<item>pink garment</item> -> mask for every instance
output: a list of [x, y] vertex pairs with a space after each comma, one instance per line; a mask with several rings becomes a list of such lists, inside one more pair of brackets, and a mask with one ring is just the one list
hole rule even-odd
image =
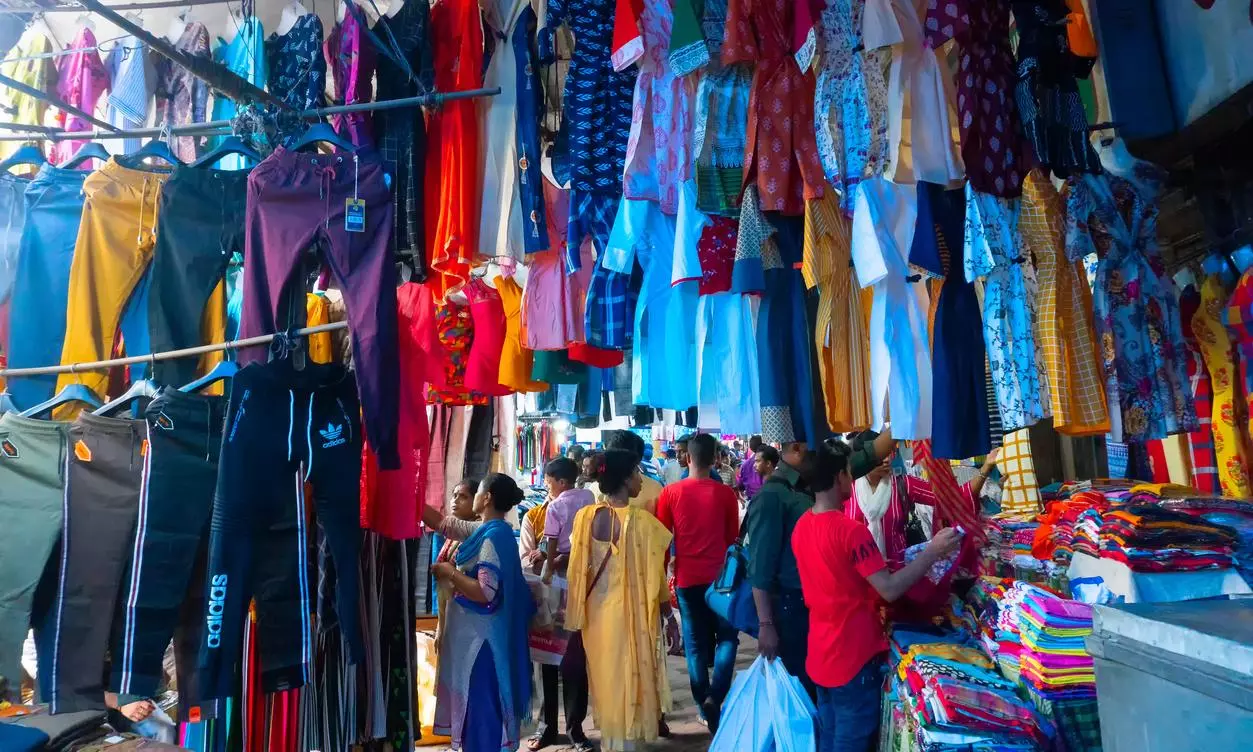
[[551, 502], [546, 513], [543, 537], [557, 539], [559, 553], [568, 553], [571, 549], [571, 536], [574, 518], [579, 510], [595, 503], [595, 498], [591, 490], [575, 488], [564, 492]]
[[[681, 184], [691, 176], [695, 89], [697, 77], [676, 77], [670, 67], [668, 57], [673, 16], [671, 0], [617, 0], [618, 6], [612, 61], [615, 70], [623, 71], [637, 61], [639, 70], [633, 102], [632, 123], [625, 156], [624, 196], [629, 199], [657, 201], [665, 214], [676, 214]], [[624, 18], [633, 18], [631, 28], [622, 28]]]
[[[427, 474], [431, 442], [422, 387], [426, 362], [423, 346], [422, 298], [430, 295], [421, 284], [407, 283], [397, 288], [398, 324], [398, 347], [401, 383], [408, 386], [400, 390], [397, 442], [400, 462], [399, 470], [379, 471], [376, 457], [368, 443], [363, 446], [363, 471], [361, 475], [360, 522], [363, 529], [372, 530], [386, 537], [399, 540], [416, 537], [421, 534], [421, 506], [427, 499]], [[442, 493], [434, 499], [442, 501]]]
[[511, 388], [499, 384], [499, 369], [507, 325], [502, 301], [498, 292], [479, 278], [473, 278], [464, 288], [473, 322], [473, 337], [468, 355], [464, 381], [464, 386], [470, 390], [493, 396], [501, 396], [512, 393]]
[[[334, 28], [324, 44], [324, 54], [328, 69], [332, 73], [336, 104], [356, 104], [373, 101], [373, 83], [377, 54], [354, 7], [349, 9], [342, 22]], [[372, 144], [372, 125], [370, 113], [365, 112], [335, 114], [331, 118], [331, 125], [338, 134], [349, 139], [358, 147]]]
[[[90, 27], [83, 27], [69, 48], [72, 52], [56, 59], [58, 76], [57, 95], [62, 101], [88, 113], [94, 113], [97, 101], [110, 86], [109, 74], [99, 55], [96, 38]], [[68, 159], [89, 140], [67, 140], [55, 142], [48, 157], [53, 164], [60, 164]], [[68, 131], [90, 130], [94, 127], [85, 120], [58, 110], [55, 117], [57, 126]], [[77, 169], [90, 170], [94, 166], [89, 159]]]
[[522, 313], [522, 327], [525, 334], [525, 346], [532, 350], [558, 350], [567, 348], [571, 342], [584, 342], [584, 314], [588, 287], [594, 265], [590, 234], [580, 249], [582, 260], [581, 269], [572, 276], [566, 276], [563, 260], [567, 246], [567, 232], [569, 205], [569, 193], [546, 180], [543, 184], [550, 249], [532, 255], [530, 269], [523, 294]]
[[[923, 503], [929, 503], [931, 499], [930, 485], [927, 481], [911, 476], [900, 477], [891, 476], [880, 481], [893, 484], [891, 501], [882, 521], [886, 547], [885, 559], [891, 564], [899, 564], [903, 562], [903, 557], [907, 544], [905, 530], [910, 510], [916, 498]], [[866, 524], [866, 520], [858, 503], [856, 487], [854, 487], [853, 495], [845, 504], [845, 512], [847, 517]], [[900, 493], [904, 485], [904, 494]]]

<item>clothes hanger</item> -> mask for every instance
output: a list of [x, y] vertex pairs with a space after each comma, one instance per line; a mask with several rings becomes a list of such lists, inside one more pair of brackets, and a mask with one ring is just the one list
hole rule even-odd
[[97, 142], [88, 142], [78, 149], [76, 153], [58, 167], [65, 169], [72, 169], [77, 167], [89, 159], [97, 159], [103, 161], [107, 161], [111, 156], [105, 148]]
[[[143, 398], [151, 399], [157, 396], [161, 386], [150, 378], [136, 380], [122, 395], [94, 410], [92, 414], [102, 416], [110, 414], [118, 408], [127, 406], [134, 401]], [[152, 360], [152, 365], [155, 369], [155, 356]]]
[[37, 167], [46, 164], [46, 160], [42, 152], [37, 146], [30, 144], [25, 144], [20, 147], [8, 158], [0, 162], [0, 172], [8, 172], [12, 167], [26, 165]]
[[17, 408], [8, 392], [6, 391], [0, 393], [0, 415], [10, 412], [17, 412]]
[[308, 128], [292, 146], [290, 150], [297, 151], [320, 142], [328, 143], [344, 151], [353, 152], [357, 151], [357, 146], [351, 142], [337, 134], [327, 123], [319, 121]]
[[180, 166], [184, 164], [172, 151], [164, 139], [154, 138], [135, 151], [120, 157], [117, 161], [125, 166], [133, 168], [138, 167], [148, 158], [163, 160], [171, 166]]
[[[20, 413], [20, 417], [34, 417], [52, 410], [60, 405], [72, 402], [82, 402], [93, 408], [101, 406], [101, 400], [93, 391], [84, 385], [78, 382], [69, 384], [50, 399]], [[77, 373], [71, 366], [71, 373]]]
[[239, 368], [235, 360], [221, 360], [207, 374], [179, 388], [179, 392], [189, 393], [198, 391], [216, 382], [232, 378], [238, 373]]
[[232, 135], [228, 137], [212, 150], [191, 163], [191, 168], [210, 167], [220, 159], [228, 155], [237, 154], [255, 161], [261, 161], [261, 156], [236, 136]]

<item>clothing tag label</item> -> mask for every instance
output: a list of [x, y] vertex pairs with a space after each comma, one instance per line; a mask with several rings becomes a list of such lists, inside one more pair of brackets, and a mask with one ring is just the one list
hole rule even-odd
[[92, 458], [92, 454], [89, 448], [81, 438], [75, 443], [74, 452], [77, 459], [82, 462], [91, 462]]
[[146, 457], [149, 449], [149, 443], [148, 439], [143, 439], [141, 445], [141, 457]]
[[168, 431], [174, 429], [174, 422], [169, 416], [162, 411], [157, 414], [154, 419], [154, 425], [159, 429]]
[[365, 231], [365, 201], [361, 199], [347, 198], [345, 204], [345, 230], [348, 232], [354, 232], [359, 233]]
[[0, 455], [6, 458], [15, 459], [19, 457], [20, 453], [17, 446], [10, 439], [6, 438], [0, 441]]

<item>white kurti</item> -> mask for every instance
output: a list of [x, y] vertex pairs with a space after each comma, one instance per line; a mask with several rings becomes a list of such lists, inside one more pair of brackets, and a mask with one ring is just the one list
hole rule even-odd
[[916, 186], [896, 184], [880, 177], [861, 182], [857, 192], [852, 229], [851, 254], [861, 287], [873, 287], [873, 300], [870, 323], [871, 389], [874, 429], [881, 430], [890, 409], [893, 436], [898, 439], [922, 439], [931, 437], [932, 403], [932, 374], [927, 325], [929, 298], [925, 285], [916, 275], [912, 276], [908, 261], [917, 217]]
[[901, 183], [923, 181], [946, 185], [962, 180], [965, 174], [957, 143], [955, 89], [936, 52], [926, 45], [923, 21], [928, 0], [867, 0], [863, 20], [863, 35], [865, 50], [892, 47], [892, 57], [888, 85], [888, 144], [890, 163], [886, 174]]
[[515, 25], [523, 9], [528, 6], [528, 0], [485, 0], [481, 3], [485, 10], [485, 35], [496, 36], [496, 45], [484, 76], [484, 88], [500, 87], [500, 94], [487, 99], [482, 143], [485, 147], [483, 171], [479, 250], [483, 256], [510, 257], [521, 260], [525, 256], [523, 215], [519, 184], [520, 172], [517, 143], [518, 80], [516, 56], [511, 41]]

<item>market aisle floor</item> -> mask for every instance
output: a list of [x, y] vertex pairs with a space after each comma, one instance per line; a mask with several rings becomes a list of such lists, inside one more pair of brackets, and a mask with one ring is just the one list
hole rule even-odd
[[[710, 745], [711, 737], [708, 729], [700, 723], [698, 714], [691, 696], [684, 659], [680, 657], [670, 656], [667, 661], [667, 665], [674, 708], [666, 717], [672, 732], [672, 738], [660, 741], [646, 749], [668, 752], [704, 752]], [[737, 671], [747, 668], [756, 657], [756, 642], [751, 638], [742, 634], [737, 655]], [[599, 741], [599, 734], [591, 725], [590, 718], [588, 724], [589, 739], [596, 745]], [[560, 744], [545, 748], [553, 752], [566, 749], [569, 743], [563, 740]], [[418, 749], [445, 750], [449, 748], [422, 747]]]

